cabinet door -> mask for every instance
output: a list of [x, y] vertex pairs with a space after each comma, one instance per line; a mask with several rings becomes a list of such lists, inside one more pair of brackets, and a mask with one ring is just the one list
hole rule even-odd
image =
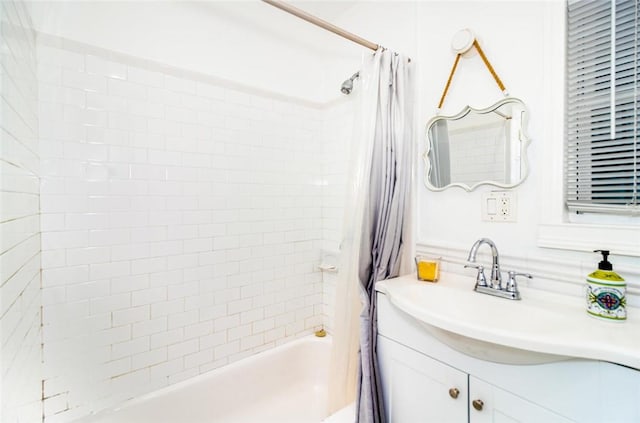
[[378, 336], [378, 354], [382, 380], [383, 394], [387, 421], [394, 423], [466, 423], [467, 419], [468, 384], [467, 374], [444, 364], [427, 356], [388, 339], [383, 336]]
[[469, 423], [476, 423], [569, 423], [574, 421], [557, 414], [547, 409], [472, 376], [469, 376]]

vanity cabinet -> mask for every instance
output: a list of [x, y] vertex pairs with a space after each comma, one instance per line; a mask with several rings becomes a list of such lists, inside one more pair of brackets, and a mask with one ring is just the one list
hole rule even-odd
[[486, 423], [493, 422], [568, 423], [572, 421], [542, 407], [475, 377], [389, 339], [383, 336], [378, 337], [378, 352], [381, 364], [383, 391], [387, 421], [394, 423], [432, 422], [437, 423]]
[[601, 422], [614, 423], [640, 422], [640, 371], [606, 362], [576, 359], [532, 365], [496, 363], [476, 358], [452, 349], [420, 323], [391, 304], [384, 294], [378, 293], [378, 332], [377, 346], [387, 420], [391, 423], [483, 423], [496, 422], [563, 423], [568, 422], [591, 423]]
[[382, 364], [381, 372], [386, 413], [388, 422], [467, 422], [468, 382], [467, 374], [382, 336], [378, 337], [378, 355]]

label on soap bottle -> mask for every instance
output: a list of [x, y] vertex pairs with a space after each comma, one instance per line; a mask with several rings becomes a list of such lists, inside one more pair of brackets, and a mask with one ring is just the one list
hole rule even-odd
[[616, 321], [621, 321], [626, 320], [626, 283], [614, 283], [614, 284], [591, 278], [587, 278], [587, 288], [586, 293], [587, 307], [587, 311], [590, 315]]

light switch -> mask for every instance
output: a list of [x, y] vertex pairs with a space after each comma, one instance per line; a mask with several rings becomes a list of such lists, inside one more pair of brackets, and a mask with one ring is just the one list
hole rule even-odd
[[497, 213], [497, 200], [494, 198], [488, 198], [486, 199], [487, 203], [486, 206], [488, 215], [496, 215]]

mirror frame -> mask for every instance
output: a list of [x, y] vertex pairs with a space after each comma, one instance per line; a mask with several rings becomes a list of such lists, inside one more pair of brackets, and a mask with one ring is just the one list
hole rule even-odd
[[[462, 111], [454, 115], [446, 116], [436, 115], [427, 122], [425, 136], [427, 140], [427, 144], [426, 149], [422, 157], [425, 164], [424, 183], [429, 190], [436, 191], [442, 191], [448, 188], [455, 187], [460, 187], [469, 193], [481, 185], [490, 185], [502, 188], [513, 188], [523, 183], [526, 179], [529, 173], [529, 167], [527, 153], [528, 148], [531, 141], [527, 134], [526, 129], [528, 122], [528, 109], [523, 101], [515, 97], [508, 96], [502, 99], [488, 107], [483, 109], [476, 109], [468, 105], [464, 107]], [[519, 136], [521, 152], [521, 167], [522, 175], [519, 181], [516, 183], [507, 184], [496, 181], [487, 180], [476, 183], [471, 186], [461, 182], [457, 182], [451, 183], [443, 187], [436, 187], [431, 184], [430, 179], [430, 175], [432, 167], [429, 158], [429, 154], [431, 150], [431, 140], [429, 137], [429, 132], [434, 123], [440, 120], [457, 120], [462, 118], [471, 112], [476, 112], [480, 114], [485, 114], [489, 113], [505, 104], [514, 102], [522, 105], [522, 123], [519, 132]]]

